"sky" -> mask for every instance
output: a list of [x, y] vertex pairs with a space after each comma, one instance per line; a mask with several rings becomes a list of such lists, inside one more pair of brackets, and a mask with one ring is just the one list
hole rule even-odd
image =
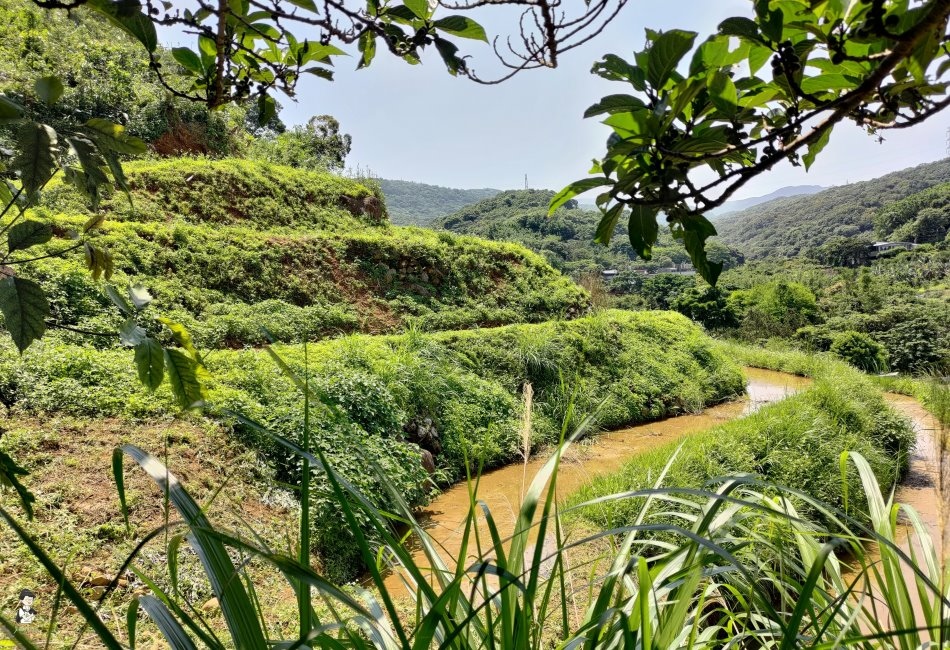
[[[556, 189], [587, 175], [591, 160], [602, 155], [609, 130], [595, 119], [583, 119], [583, 111], [603, 95], [628, 91], [623, 83], [605, 81], [589, 73], [592, 63], [608, 52], [628, 58], [645, 43], [644, 28], [662, 29], [679, 28], [698, 31], [701, 38], [715, 30], [720, 21], [730, 16], [751, 14], [750, 0], [632, 0], [599, 38], [565, 55], [558, 68], [527, 71], [498, 86], [485, 86], [450, 76], [434, 51], [425, 55], [422, 65], [411, 66], [381, 51], [370, 68], [356, 71], [356, 55], [338, 59], [333, 83], [310, 77], [299, 86], [296, 101], [281, 98], [285, 123], [304, 123], [311, 115], [332, 114], [340, 121], [342, 130], [353, 136], [353, 147], [347, 163], [382, 178], [408, 180], [459, 188], [522, 188], [527, 177], [529, 187]], [[745, 186], [734, 198], [764, 195], [782, 186], [808, 184], [829, 186], [862, 180], [947, 156], [946, 130], [950, 123], [949, 112], [916, 127], [890, 133], [883, 145], [852, 124], [841, 125], [809, 173], [785, 163]], [[517, 25], [510, 9], [492, 8], [468, 13], [492, 34], [509, 35]], [[474, 69], [485, 74], [498, 69], [491, 49], [481, 42], [458, 39], [464, 52], [472, 54]], [[580, 5], [582, 0], [566, 0], [566, 5]]]

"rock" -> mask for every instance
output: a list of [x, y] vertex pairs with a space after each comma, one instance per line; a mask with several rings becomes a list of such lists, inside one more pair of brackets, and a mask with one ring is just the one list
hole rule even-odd
[[102, 587], [107, 586], [112, 583], [110, 578], [101, 574], [92, 576], [88, 581], [88, 584], [94, 587]]
[[434, 457], [430, 451], [423, 449], [421, 452], [421, 459], [422, 465], [429, 475], [433, 475], [436, 471], [436, 467]]
[[212, 598], [205, 602], [201, 607], [202, 612], [208, 613], [211, 612], [219, 607], [219, 603], [217, 598]]

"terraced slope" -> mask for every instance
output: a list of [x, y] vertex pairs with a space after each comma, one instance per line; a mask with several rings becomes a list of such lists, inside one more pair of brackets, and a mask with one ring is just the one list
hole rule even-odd
[[[162, 311], [189, 327], [202, 347], [233, 347], [264, 342], [264, 327], [278, 340], [295, 341], [340, 333], [396, 331], [411, 322], [426, 329], [452, 329], [577, 317], [588, 307], [586, 293], [532, 252], [519, 246], [389, 225], [382, 200], [356, 181], [334, 176], [234, 160], [214, 161], [177, 160], [128, 165], [133, 204], [121, 193], [103, 203], [107, 219], [100, 240], [115, 255], [116, 283], [141, 282], [155, 295]], [[87, 276], [80, 259], [46, 260], [34, 270], [52, 294], [58, 320], [66, 325], [88, 329], [100, 324], [105, 303], [100, 287]], [[53, 219], [58, 226], [80, 227], [87, 217], [79, 196], [65, 185], [53, 186], [35, 217]]]

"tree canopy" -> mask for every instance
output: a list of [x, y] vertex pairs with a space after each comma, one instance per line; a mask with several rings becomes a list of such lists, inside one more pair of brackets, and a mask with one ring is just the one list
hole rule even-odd
[[590, 177], [572, 183], [552, 202], [551, 211], [582, 192], [600, 188], [597, 203], [604, 213], [597, 238], [607, 243], [622, 215], [627, 215], [631, 245], [647, 259], [658, 235], [657, 217], [662, 210], [703, 277], [714, 284], [723, 267], [706, 259], [704, 244], [717, 230], [702, 214], [720, 205], [748, 181], [784, 160], [810, 167], [838, 125], [847, 120], [875, 135], [919, 124], [950, 105], [945, 78], [950, 65], [946, 43], [950, 0], [929, 0], [912, 7], [909, 0], [820, 0], [754, 0], [752, 16], [736, 16], [723, 19], [716, 33], [697, 43], [698, 33], [681, 30], [646, 31], [647, 45], [629, 61], [610, 53], [594, 65], [593, 73], [625, 85], [629, 94], [607, 95], [587, 110], [586, 117], [605, 116], [604, 123], [612, 129], [604, 157], [594, 162]]

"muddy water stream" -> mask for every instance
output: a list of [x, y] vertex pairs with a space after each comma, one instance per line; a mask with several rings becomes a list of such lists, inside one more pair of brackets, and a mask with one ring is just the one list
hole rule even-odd
[[[580, 487], [595, 476], [617, 470], [633, 456], [681, 438], [716, 426], [751, 412], [765, 404], [776, 402], [810, 384], [810, 379], [762, 369], [746, 368], [747, 394], [744, 398], [711, 407], [697, 414], [682, 415], [601, 434], [584, 443], [573, 446], [565, 456], [558, 473], [558, 493], [565, 495]], [[524, 464], [513, 464], [484, 473], [479, 483], [477, 497], [489, 507], [503, 539], [512, 533], [524, 490], [549, 457], [544, 454]], [[420, 514], [419, 518], [450, 567], [458, 556], [470, 503], [469, 486], [463, 482], [450, 488], [439, 496]], [[392, 574], [386, 583], [393, 589], [402, 589], [401, 578]], [[415, 557], [422, 567], [429, 564], [420, 550]], [[483, 532], [487, 539], [487, 528]]]

